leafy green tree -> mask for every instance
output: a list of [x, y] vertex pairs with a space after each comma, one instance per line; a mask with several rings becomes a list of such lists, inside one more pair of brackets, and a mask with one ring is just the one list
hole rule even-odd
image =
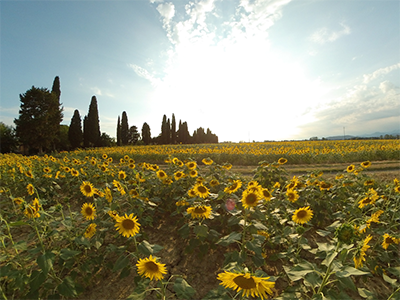
[[60, 125], [59, 132], [59, 134], [56, 145], [56, 149], [60, 151], [66, 151], [70, 150], [71, 146], [71, 145], [69, 141], [69, 126], [67, 125]]
[[163, 117], [161, 129], [161, 133], [160, 142], [162, 144], [167, 144], [168, 142], [168, 137], [167, 118], [165, 114], [164, 113]]
[[136, 126], [132, 126], [129, 128], [128, 135], [128, 144], [131, 145], [136, 144], [138, 141], [140, 137], [140, 135]]
[[51, 115], [52, 121], [51, 120], [52, 131], [54, 131], [56, 135], [56, 139], [54, 140], [53, 151], [55, 146], [60, 145], [61, 140], [60, 142], [59, 138], [61, 138], [59, 129], [60, 130], [61, 129], [60, 124], [62, 122], [63, 118], [63, 113], [62, 115], [63, 108], [61, 107], [60, 98], [61, 94], [60, 85], [60, 80], [58, 76], [56, 76], [53, 82], [52, 90], [51, 93], [56, 96], [57, 101], [55, 101], [52, 105], [50, 109], [52, 111]]
[[118, 115], [117, 128], [117, 146], [121, 146], [121, 129], [120, 118]]
[[83, 145], [85, 148], [89, 147], [89, 139], [88, 122], [88, 118], [89, 117], [85, 116], [83, 122]]
[[55, 94], [49, 92], [49, 90], [45, 88], [38, 88], [31, 86], [33, 87], [24, 94], [20, 95], [21, 104], [19, 114], [19, 118], [14, 120], [16, 127], [16, 134], [22, 144], [24, 145], [25, 149], [34, 149], [42, 153], [44, 149], [51, 149], [57, 138], [59, 131], [59, 126], [62, 119], [62, 108], [60, 108], [58, 100]]
[[107, 134], [104, 131], [100, 137], [100, 139], [99, 146], [104, 147], [111, 147], [115, 145], [115, 139], [111, 137]]
[[15, 132], [15, 128], [12, 127], [7, 125], [2, 122], [0, 122], [0, 145], [1, 153], [7, 153], [15, 151], [17, 148], [17, 140]]
[[151, 133], [149, 125], [146, 123], [144, 123], [142, 127], [142, 141], [143, 141], [145, 145], [149, 145], [151, 142]]
[[74, 112], [73, 116], [71, 119], [71, 121], [68, 132], [68, 139], [72, 148], [74, 149], [80, 147], [82, 143], [83, 137], [81, 119], [78, 109], [77, 111], [77, 108]]
[[88, 146], [89, 147], [96, 147], [100, 145], [100, 135], [101, 137], [100, 129], [98, 109], [96, 96], [93, 96], [90, 104], [88, 114], [86, 120], [86, 126], [85, 123], [85, 119], [84, 122], [84, 144]]
[[123, 111], [121, 121], [121, 144], [123, 145], [127, 145], [128, 143], [128, 134], [129, 128], [127, 115], [125, 111]]

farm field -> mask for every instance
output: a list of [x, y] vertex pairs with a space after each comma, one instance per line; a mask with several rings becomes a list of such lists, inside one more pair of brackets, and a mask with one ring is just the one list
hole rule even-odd
[[1, 155], [0, 203], [1, 207], [0, 298], [9, 299], [244, 299], [398, 299], [400, 295], [400, 225], [399, 141], [394, 140], [356, 141], [282, 142], [278, 143], [118, 147], [81, 150], [42, 156]]

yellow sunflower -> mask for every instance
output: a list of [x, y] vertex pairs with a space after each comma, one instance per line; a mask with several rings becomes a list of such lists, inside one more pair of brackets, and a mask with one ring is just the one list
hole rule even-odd
[[27, 206], [24, 212], [25, 215], [29, 218], [36, 218], [40, 217], [40, 215], [39, 211], [41, 206], [38, 199], [36, 198], [35, 198], [32, 203], [32, 205]]
[[311, 220], [313, 215], [313, 212], [310, 208], [309, 210], [309, 206], [307, 207], [305, 207], [297, 209], [294, 213], [292, 217], [292, 219], [295, 223], [302, 224], [303, 224]]
[[183, 172], [179, 171], [178, 171], [174, 173], [174, 177], [177, 182], [178, 180], [185, 177], [186, 176]]
[[27, 191], [29, 195], [33, 195], [35, 191], [35, 189], [33, 185], [32, 184], [28, 184], [26, 188], [27, 188]]
[[228, 170], [230, 170], [232, 168], [232, 164], [228, 163], [227, 163], [223, 165], [222, 168]]
[[352, 164], [353, 165], [349, 165], [346, 170], [347, 170], [348, 173], [354, 172], [355, 168], [356, 167]]
[[158, 263], [155, 258], [151, 255], [147, 258], [141, 259], [139, 259], [136, 265], [137, 267], [138, 272], [142, 277], [146, 277], [151, 279], [149, 280], [162, 280], [163, 278], [163, 274], [167, 274], [167, 271], [165, 267], [165, 264]]
[[332, 188], [332, 184], [331, 183], [327, 183], [323, 181], [319, 182], [320, 189], [321, 191], [324, 190], [330, 190], [328, 189]]
[[250, 209], [248, 208], [257, 206], [258, 202], [262, 199], [262, 195], [258, 192], [258, 190], [255, 191], [251, 190], [246, 190], [242, 193], [242, 197], [241, 201], [245, 209]]
[[375, 181], [372, 179], [368, 179], [370, 180], [366, 180], [364, 183], [364, 186], [374, 185]]
[[126, 177], [127, 176], [125, 172], [123, 171], [119, 171], [118, 175], [118, 179], [120, 180], [124, 180]]
[[108, 215], [114, 219], [116, 219], [117, 216], [118, 218], [118, 213], [115, 211], [110, 211], [112, 210], [108, 211]]
[[32, 174], [31, 170], [29, 170], [25, 172], [25, 176], [29, 177], [30, 178], [34, 178], [33, 173]]
[[270, 192], [267, 188], [263, 188], [261, 191], [262, 197], [264, 199], [267, 201], [270, 201], [271, 200], [272, 196]]
[[198, 174], [197, 170], [192, 169], [192, 171], [191, 169], [189, 173], [190, 177], [192, 177], [193, 178], [198, 176]]
[[247, 298], [250, 294], [253, 297], [260, 297], [261, 299], [268, 298], [267, 293], [271, 295], [273, 294], [271, 289], [275, 287], [275, 283], [267, 280], [271, 277], [258, 277], [254, 276], [249, 273], [234, 273], [225, 271], [224, 273], [219, 273], [217, 279], [223, 282], [219, 283], [226, 288], [231, 288], [238, 292], [242, 291], [242, 295]]
[[400, 238], [396, 238], [392, 236], [391, 236], [387, 233], [385, 233], [383, 237], [383, 241], [382, 246], [385, 250], [389, 247], [390, 244], [399, 244], [400, 240]]
[[117, 215], [115, 218], [117, 224], [114, 225], [122, 236], [127, 237], [135, 236], [139, 231], [140, 224], [139, 224], [136, 216], [134, 217], [132, 212], [132, 214], [123, 216], [122, 217]]
[[367, 168], [371, 165], [371, 162], [369, 161], [365, 161], [360, 164], [362, 166], [360, 167]]
[[89, 197], [93, 197], [94, 195], [94, 188], [92, 184], [91, 183], [87, 181], [83, 181], [82, 185], [80, 186], [80, 190], [84, 196]]
[[192, 219], [199, 218], [204, 218], [202, 219], [208, 218], [206, 219], [210, 218], [212, 209], [210, 206], [206, 206], [202, 205], [204, 206], [189, 207], [187, 210], [187, 214], [191, 214]]
[[15, 198], [13, 199], [14, 203], [15, 203], [20, 206], [25, 201], [21, 198]]
[[242, 182], [239, 180], [234, 180], [232, 184], [226, 187], [224, 190], [225, 193], [231, 194], [235, 192], [242, 186]]
[[109, 158], [108, 157], [108, 155], [106, 154], [102, 154], [102, 158], [105, 159]]
[[196, 197], [196, 193], [194, 189], [193, 188], [189, 190], [188, 193], [189, 197], [191, 198]]
[[186, 164], [187, 168], [191, 169], [189, 170], [193, 170], [197, 167], [197, 163], [193, 161], [188, 162]]
[[139, 192], [135, 189], [131, 189], [129, 192], [129, 195], [133, 198], [137, 198], [139, 196]]
[[161, 180], [163, 180], [167, 178], [168, 176], [165, 171], [161, 170], [158, 170], [156, 173], [157, 177]]
[[400, 186], [396, 186], [394, 189], [394, 190], [396, 193], [400, 193]]
[[363, 242], [363, 244], [361, 248], [356, 251], [354, 256], [353, 259], [355, 266], [355, 268], [359, 269], [358, 268], [363, 266], [363, 261], [365, 261], [366, 252], [370, 247], [368, 244], [372, 237], [371, 235], [368, 235], [366, 239]]
[[94, 220], [94, 219], [96, 215], [96, 210], [92, 203], [85, 203], [82, 205], [82, 209], [81, 212], [84, 217], [88, 220]]
[[94, 223], [91, 223], [86, 229], [84, 235], [87, 239], [90, 239], [96, 232], [96, 226], [98, 226]]
[[287, 196], [289, 201], [293, 203], [297, 201], [299, 198], [298, 192], [296, 190], [288, 189], [286, 193], [286, 197]]
[[194, 186], [193, 189], [196, 195], [202, 198], [206, 198], [209, 194], [209, 189], [205, 186], [203, 184], [199, 183]]
[[216, 179], [212, 179], [209, 183], [211, 187], [214, 187], [219, 185], [220, 184], [218, 180]]
[[282, 165], [286, 163], [287, 161], [288, 160], [284, 158], [280, 158], [278, 161], [278, 164]]
[[107, 186], [104, 190], [105, 195], [106, 199], [109, 203], [111, 203], [113, 198], [112, 195], [111, 191]]
[[205, 158], [201, 161], [206, 165], [210, 165], [213, 164], [213, 160], [209, 158]]
[[76, 177], [79, 176], [80, 172], [79, 174], [79, 171], [78, 171], [73, 168], [72, 168], [70, 172], [72, 176]]

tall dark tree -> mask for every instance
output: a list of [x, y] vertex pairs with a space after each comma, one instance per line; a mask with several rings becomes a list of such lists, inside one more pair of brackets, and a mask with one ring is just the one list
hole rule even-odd
[[87, 140], [87, 144], [85, 140], [85, 143], [90, 147], [94, 147], [99, 146], [100, 142], [100, 138], [101, 134], [100, 129], [99, 118], [97, 102], [96, 96], [93, 96], [90, 104], [86, 122], [87, 123], [84, 127], [84, 138], [88, 139]]
[[71, 119], [71, 121], [68, 132], [68, 139], [72, 148], [74, 149], [80, 147], [82, 143], [83, 136], [82, 129], [81, 118], [78, 110], [76, 109], [74, 112], [73, 116]]
[[168, 117], [166, 127], [166, 132], [165, 136], [166, 140], [166, 144], [170, 144], [171, 138], [171, 129], [170, 120]]
[[151, 133], [149, 125], [146, 123], [144, 123], [142, 127], [142, 141], [143, 141], [145, 145], [149, 145], [151, 141]]
[[140, 134], [138, 132], [137, 126], [131, 126], [128, 131], [128, 143], [129, 145], [133, 145], [137, 143], [140, 137]]
[[117, 127], [117, 146], [121, 146], [121, 131], [120, 116], [118, 116]]
[[15, 151], [17, 147], [17, 141], [14, 128], [5, 124], [2, 122], [0, 122], [0, 147], [1, 153], [7, 153]]
[[83, 145], [85, 148], [89, 147], [89, 142], [90, 138], [89, 137], [88, 122], [88, 118], [89, 117], [85, 116], [83, 122]]
[[177, 140], [176, 125], [175, 115], [173, 114], [172, 113], [171, 129], [171, 144], [176, 144]]
[[188, 144], [191, 142], [191, 138], [190, 134], [188, 130], [188, 127], [187, 122], [183, 122], [182, 124], [180, 120], [178, 133], [179, 141], [179, 142], [183, 144]]
[[53, 102], [50, 108], [52, 117], [51, 124], [51, 126], [54, 128], [50, 129], [55, 132], [56, 136], [53, 147], [54, 149], [55, 144], [60, 144], [61, 141], [58, 139], [61, 137], [60, 132], [60, 123], [62, 122], [63, 118], [63, 113], [62, 115], [63, 108], [61, 107], [60, 98], [61, 94], [60, 85], [60, 80], [58, 76], [56, 76], [53, 82], [53, 84], [51, 92], [56, 97], [56, 101]]
[[167, 118], [165, 114], [164, 113], [163, 117], [161, 129], [161, 139], [160, 143], [162, 144], [166, 144], [168, 143], [168, 139], [167, 134], [168, 136], [167, 122]]
[[60, 80], [58, 76], [56, 76], [53, 82], [52, 90], [51, 92], [55, 94], [57, 98], [58, 101], [60, 101], [61, 90], [60, 89]]
[[123, 145], [127, 145], [128, 143], [128, 135], [129, 127], [127, 115], [125, 111], [123, 111], [121, 121], [121, 144]]
[[35, 149], [42, 153], [44, 149], [51, 149], [57, 137], [59, 130], [59, 126], [62, 119], [62, 108], [59, 107], [57, 97], [46, 88], [38, 88], [31, 86], [33, 87], [20, 97], [21, 104], [19, 114], [19, 118], [14, 120], [16, 127], [16, 134], [22, 144], [26, 147]]

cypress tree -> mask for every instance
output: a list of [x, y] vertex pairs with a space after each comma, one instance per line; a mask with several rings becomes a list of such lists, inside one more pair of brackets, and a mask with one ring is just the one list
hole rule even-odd
[[151, 133], [149, 125], [146, 123], [144, 123], [142, 127], [142, 140], [146, 146], [147, 145], [150, 144], [151, 140]]
[[117, 127], [117, 146], [121, 146], [121, 131], [120, 116], [118, 116]]
[[128, 143], [128, 134], [129, 128], [127, 115], [125, 111], [124, 110], [122, 114], [121, 125], [121, 133], [120, 131], [121, 139], [121, 144], [123, 145], [127, 145]]
[[86, 129], [84, 127], [84, 131], [86, 130], [85, 135], [88, 141], [88, 146], [93, 147], [99, 146], [101, 133], [100, 132], [99, 118], [96, 95], [95, 97], [94, 95], [91, 100], [87, 117], [87, 120]]
[[167, 144], [167, 136], [165, 135], [169, 134], [167, 132], [167, 119], [165, 114], [164, 113], [163, 117], [161, 129], [161, 144]]
[[170, 144], [171, 138], [171, 129], [170, 120], [168, 117], [166, 127], [166, 134], [165, 136], [166, 140], [166, 144]]
[[177, 140], [176, 125], [175, 115], [173, 114], [172, 113], [171, 129], [171, 144], [176, 144]]
[[82, 142], [83, 135], [82, 131], [81, 118], [78, 110], [76, 109], [72, 118], [71, 117], [71, 121], [68, 132], [68, 139], [73, 149], [80, 147]]
[[83, 143], [85, 148], [89, 147], [90, 138], [89, 137], [88, 124], [88, 120], [87, 116], [85, 116], [83, 122]]

